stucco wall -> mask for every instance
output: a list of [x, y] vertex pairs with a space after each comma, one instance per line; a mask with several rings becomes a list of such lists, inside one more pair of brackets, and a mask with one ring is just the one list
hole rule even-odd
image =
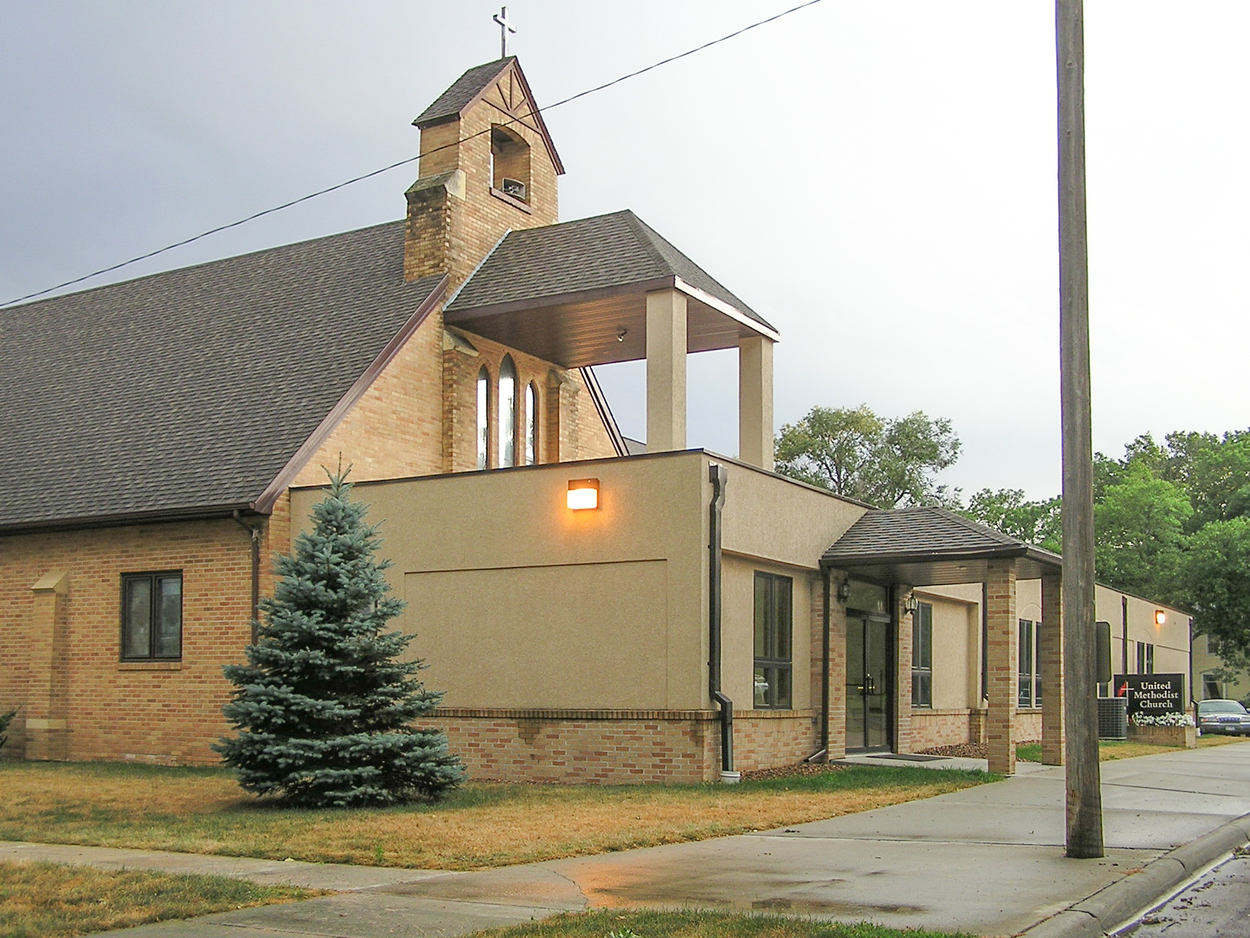
[[[448, 707], [690, 709], [708, 709], [705, 688], [706, 635], [705, 460], [699, 452], [659, 458], [649, 457], [476, 472], [359, 486], [356, 495], [371, 504], [370, 519], [382, 522], [383, 554], [392, 560], [391, 583], [410, 604], [399, 624], [417, 636], [411, 651], [430, 662], [423, 678], [431, 688], [445, 691]], [[600, 479], [600, 508], [592, 511], [572, 512], [565, 505], [568, 481], [592, 476]], [[303, 518], [320, 491], [311, 489], [293, 492], [293, 515]]]

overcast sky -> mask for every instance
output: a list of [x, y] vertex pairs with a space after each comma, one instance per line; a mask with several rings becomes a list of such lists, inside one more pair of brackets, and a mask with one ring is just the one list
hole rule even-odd
[[[815, 406], [870, 406], [887, 417], [918, 410], [952, 419], [964, 453], [942, 480], [964, 489], [1019, 487], [1038, 499], [1060, 491], [1054, 30], [1051, 0], [934, 3], [930, 0], [826, 1], [544, 116], [568, 171], [560, 183], [563, 220], [631, 208], [778, 328], [776, 415], [778, 428]], [[0, 302], [67, 280], [417, 153], [414, 117], [465, 69], [498, 57], [497, 3], [481, 0], [376, 2], [99, 0], [0, 0]], [[1247, 429], [1249, 190], [1247, 175], [1250, 4], [1242, 0], [1085, 0], [1094, 447], [1114, 456], [1140, 432]], [[508, 12], [520, 31], [510, 41], [542, 106], [794, 6], [797, 0], [634, 1], [512, 0]], [[402, 217], [412, 164], [84, 285], [89, 286]], [[736, 359], [726, 351], [691, 356], [689, 445], [736, 454]], [[643, 436], [642, 370], [630, 364], [600, 371], [625, 433]]]

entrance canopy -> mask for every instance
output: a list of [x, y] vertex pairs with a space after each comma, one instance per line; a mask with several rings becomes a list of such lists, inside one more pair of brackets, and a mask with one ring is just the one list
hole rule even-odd
[[687, 299], [686, 352], [738, 348], [742, 340], [759, 336], [774, 342], [780, 337], [771, 325], [629, 210], [545, 227], [509, 232], [445, 306], [445, 322], [567, 368], [646, 359], [647, 293], [674, 289]]
[[821, 567], [840, 569], [881, 583], [902, 583], [914, 586], [959, 584], [986, 581], [991, 560], [1014, 560], [1017, 579], [1035, 579], [1061, 572], [1062, 558], [1057, 554], [1032, 545], [941, 508], [923, 507], [867, 512], [821, 556]]

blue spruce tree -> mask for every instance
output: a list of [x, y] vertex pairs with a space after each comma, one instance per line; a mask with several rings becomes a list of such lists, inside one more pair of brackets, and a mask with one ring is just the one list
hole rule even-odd
[[364, 523], [367, 506], [349, 499], [351, 486], [342, 472], [331, 475], [329, 494], [313, 509], [314, 530], [297, 537], [293, 553], [277, 560], [279, 579], [272, 599], [262, 600], [263, 620], [257, 644], [246, 647], [247, 664], [225, 666], [225, 674], [237, 687], [223, 712], [239, 733], [214, 747], [235, 770], [242, 788], [261, 795], [276, 795], [293, 805], [309, 807], [385, 805], [421, 797], [435, 799], [463, 779], [463, 769], [439, 729], [413, 727], [413, 721], [432, 712], [442, 694], [428, 691], [414, 675], [424, 664], [398, 659], [413, 636], [383, 629], [404, 607], [402, 600], [387, 595], [390, 588], [383, 574], [389, 563], [374, 558], [381, 541], [375, 527]]

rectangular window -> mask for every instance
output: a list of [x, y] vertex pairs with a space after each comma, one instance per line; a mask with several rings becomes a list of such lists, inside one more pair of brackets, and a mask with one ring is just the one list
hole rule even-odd
[[754, 707], [765, 709], [789, 709], [792, 705], [791, 631], [792, 627], [792, 578], [756, 571], [754, 579]]
[[122, 578], [122, 619], [121, 656], [123, 660], [163, 659], [168, 660], [181, 658], [182, 604], [182, 572], [161, 572], [163, 573], [124, 574]]
[[912, 661], [912, 707], [932, 708], [932, 604], [920, 602], [913, 616]]
[[1137, 674], [1154, 674], [1154, 653], [1155, 647], [1152, 643], [1136, 642], [1137, 662]]
[[1203, 689], [1203, 699], [1221, 699], [1225, 697], [1223, 683], [1213, 673], [1206, 673], [1202, 675]]
[[1037, 630], [1032, 620], [1019, 619], [1018, 653], [1018, 708], [1031, 708], [1040, 706], [1040, 672], [1038, 666], [1038, 655]]

